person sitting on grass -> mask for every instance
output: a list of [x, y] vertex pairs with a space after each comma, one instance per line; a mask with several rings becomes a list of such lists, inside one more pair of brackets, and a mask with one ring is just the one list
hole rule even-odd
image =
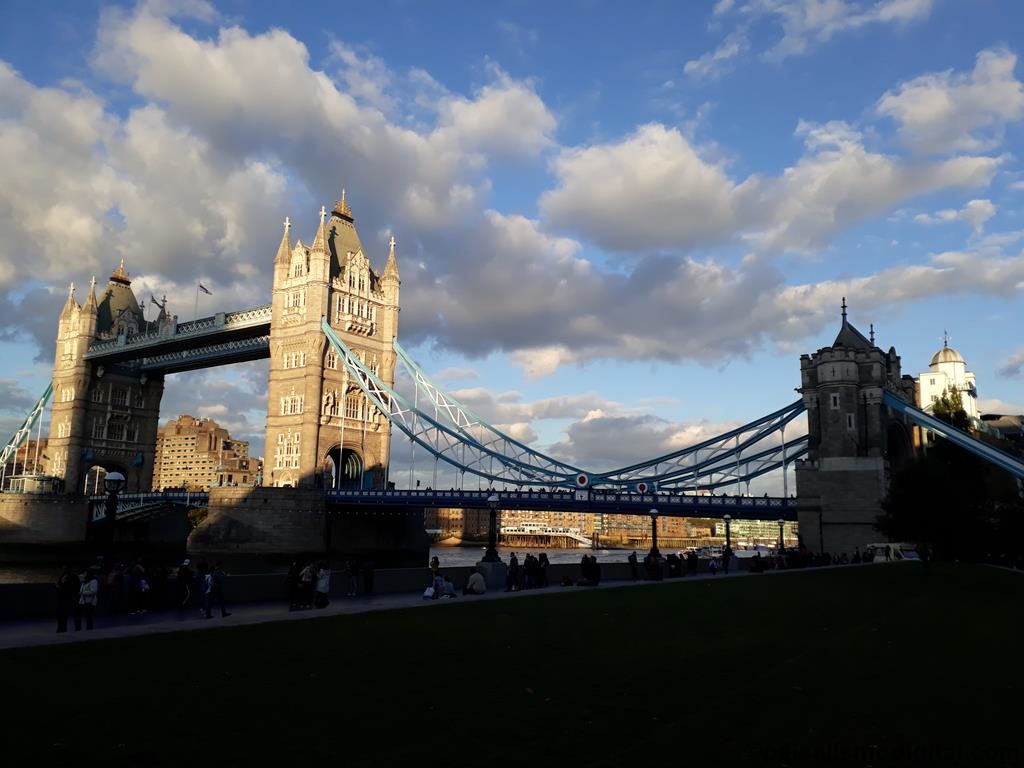
[[465, 595], [482, 595], [486, 593], [486, 583], [483, 576], [478, 569], [474, 568], [468, 580], [463, 593]]

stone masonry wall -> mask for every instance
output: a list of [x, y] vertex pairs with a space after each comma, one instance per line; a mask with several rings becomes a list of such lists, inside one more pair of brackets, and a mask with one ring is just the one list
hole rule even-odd
[[24, 544], [43, 545], [81, 542], [85, 540], [88, 511], [88, 503], [83, 499], [74, 500], [64, 496], [42, 496], [11, 494], [5, 494], [0, 497], [0, 544]]
[[256, 488], [216, 487], [211, 489], [208, 516], [189, 536], [188, 549], [193, 552], [230, 553], [301, 553], [318, 552], [324, 550], [325, 498], [322, 491], [287, 488], [260, 487]]

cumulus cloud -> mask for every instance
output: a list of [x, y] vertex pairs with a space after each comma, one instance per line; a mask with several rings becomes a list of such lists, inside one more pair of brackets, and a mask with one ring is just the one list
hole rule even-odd
[[914, 216], [914, 221], [919, 223], [928, 224], [946, 223], [960, 221], [970, 224], [976, 233], [980, 232], [983, 228], [985, 223], [996, 213], [996, 207], [990, 200], [984, 199], [969, 200], [962, 209], [944, 209], [932, 214], [923, 213]]
[[1017, 56], [1005, 47], [981, 51], [977, 54], [975, 66], [971, 72], [959, 74], [950, 70], [921, 76], [901, 84], [883, 95], [876, 105], [876, 112], [898, 122], [900, 137], [906, 145], [918, 152], [985, 151], [997, 146], [1001, 142], [1006, 125], [1024, 118], [1024, 87], [1014, 74]]
[[751, 176], [741, 181], [732, 180], [723, 167], [705, 159], [680, 131], [657, 124], [645, 125], [619, 142], [563, 150], [551, 165], [559, 185], [542, 196], [541, 209], [553, 225], [568, 228], [610, 250], [634, 251], [656, 248], [682, 250], [741, 237], [763, 250], [810, 250], [824, 245], [836, 233], [857, 222], [891, 209], [906, 200], [947, 188], [966, 188], [987, 185], [1002, 162], [999, 158], [963, 156], [923, 164], [868, 150], [859, 131], [839, 120], [823, 124], [800, 122], [796, 133], [805, 141], [806, 155], [776, 177]]

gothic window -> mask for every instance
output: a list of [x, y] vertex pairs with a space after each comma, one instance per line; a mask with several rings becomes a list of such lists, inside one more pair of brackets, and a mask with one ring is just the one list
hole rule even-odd
[[64, 346], [64, 354], [73, 356], [74, 352], [74, 342], [70, 340], [69, 341], [65, 341]]
[[123, 407], [127, 405], [127, 393], [125, 389], [119, 388], [115, 388], [112, 392], [111, 399], [112, 405]]
[[281, 410], [281, 415], [292, 415], [301, 414], [303, 410], [304, 400], [302, 395], [291, 395], [280, 398]]
[[832, 393], [830, 396], [830, 407], [834, 410], [838, 410], [840, 406], [839, 395], [836, 393]]
[[96, 385], [92, 392], [92, 401], [96, 403], [102, 403], [105, 399], [104, 394], [105, 396], [103, 385]]
[[133, 423], [129, 423], [126, 429], [125, 440], [129, 442], [137, 442], [138, 438], [138, 425]]
[[70, 422], [63, 422], [58, 425], [58, 438], [64, 438], [70, 436]]
[[64, 387], [61, 392], [61, 402], [72, 402], [74, 399], [74, 387]]
[[125, 438], [125, 424], [118, 422], [112, 422], [108, 425], [107, 434], [108, 439], [123, 441]]
[[333, 348], [328, 348], [325, 360], [325, 367], [332, 370], [337, 370], [338, 358]]
[[854, 419], [854, 415], [850, 413], [846, 413], [846, 427], [848, 430], [852, 430], [855, 428]]
[[139, 408], [143, 408], [145, 405], [145, 399], [144, 394], [141, 388], [134, 393], [134, 407]]
[[102, 439], [105, 435], [105, 425], [103, 419], [94, 419], [93, 422], [92, 437], [96, 439]]
[[358, 419], [360, 414], [360, 403], [358, 397], [350, 397], [346, 399], [346, 418], [354, 419]]

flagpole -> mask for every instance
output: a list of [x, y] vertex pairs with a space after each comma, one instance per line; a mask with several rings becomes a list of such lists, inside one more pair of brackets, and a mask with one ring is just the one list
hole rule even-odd
[[199, 289], [199, 285], [197, 281], [196, 293], [195, 297], [194, 310], [194, 320], [198, 320], [198, 311]]

